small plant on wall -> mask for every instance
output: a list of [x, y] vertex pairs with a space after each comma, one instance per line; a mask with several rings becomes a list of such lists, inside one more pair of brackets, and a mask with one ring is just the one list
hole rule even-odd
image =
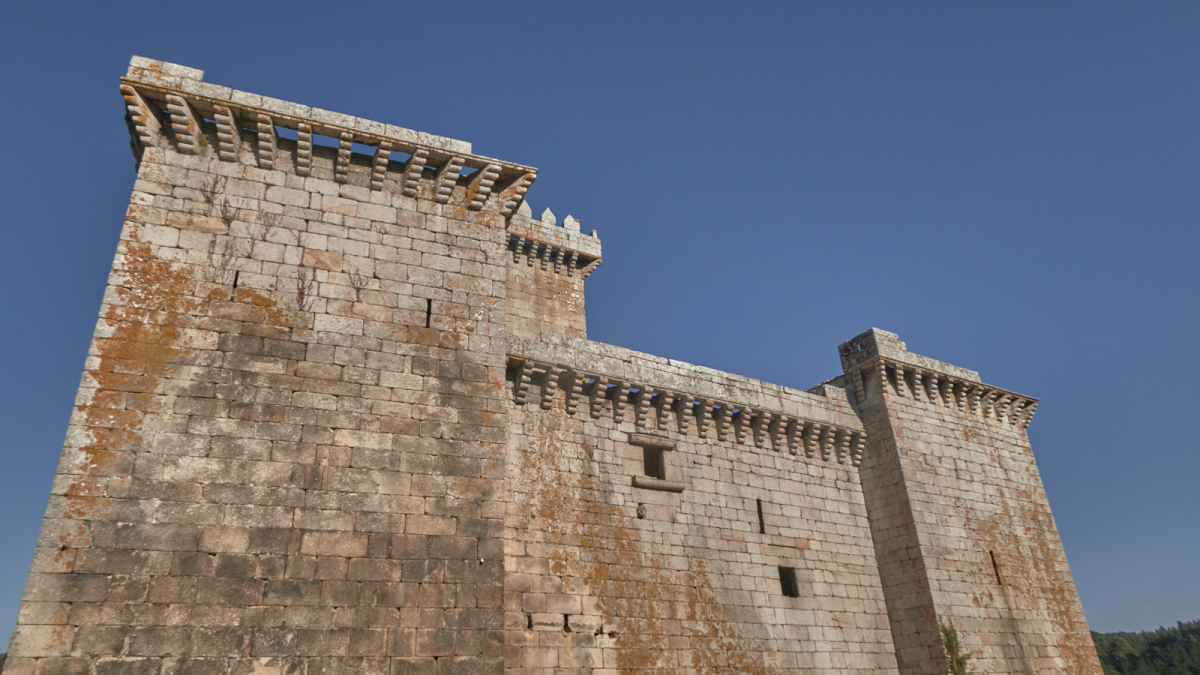
[[950, 619], [943, 623], [939, 621], [939, 627], [943, 649], [946, 655], [948, 669], [951, 675], [968, 675], [974, 672], [970, 663], [971, 658], [960, 641], [956, 628]]

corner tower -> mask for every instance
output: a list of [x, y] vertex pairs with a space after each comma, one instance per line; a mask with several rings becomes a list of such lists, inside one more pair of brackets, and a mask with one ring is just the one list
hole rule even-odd
[[867, 433], [868, 448], [859, 471], [901, 675], [937, 675], [946, 671], [938, 623], [951, 623], [987, 673], [1101, 673], [1100, 667], [1025, 430], [1037, 406], [1037, 400], [981, 383], [977, 373], [908, 352], [895, 334], [873, 328], [838, 347], [843, 368]]
[[137, 166], [136, 181], [37, 546], [6, 668], [10, 673], [484, 673], [503, 672], [503, 490], [506, 429], [503, 419], [508, 222], [536, 174], [536, 169], [473, 154], [468, 143], [208, 84], [196, 69], [135, 57], [121, 83]]

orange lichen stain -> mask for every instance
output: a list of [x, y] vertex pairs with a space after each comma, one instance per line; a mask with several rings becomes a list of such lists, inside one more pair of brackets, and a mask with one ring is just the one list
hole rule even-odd
[[[128, 240], [120, 243], [121, 264], [114, 274], [115, 302], [108, 306], [102, 318], [109, 335], [95, 338], [96, 365], [85, 373], [96, 386], [86, 404], [76, 406], [89, 440], [79, 450], [75, 478], [67, 489], [69, 503], [65, 515], [82, 520], [101, 518], [110, 503], [97, 479], [106, 476], [127, 474], [130, 467], [128, 452], [143, 440], [139, 432], [148, 413], [157, 414], [153, 398], [173, 363], [188, 353], [185, 332], [193, 315], [202, 309], [204, 303], [193, 296], [192, 268], [155, 258], [149, 245], [139, 241], [140, 227], [131, 225]], [[60, 544], [67, 545], [68, 535], [62, 535]]]
[[[706, 675], [763, 674], [778, 672], [769, 662], [773, 657], [766, 641], [749, 636], [746, 629], [727, 616], [704, 560], [688, 557], [686, 569], [677, 569], [673, 563], [680, 555], [669, 546], [648, 541], [644, 533], [628, 525], [628, 509], [615, 503], [614, 495], [591, 462], [595, 451], [576, 443], [523, 438], [537, 447], [522, 448], [508, 470], [530, 493], [524, 496], [532, 516], [527, 526], [540, 530], [536, 536], [549, 558], [549, 573], [582, 582], [585, 603], [592, 602], [603, 617], [604, 630], [616, 636], [610, 644], [596, 644], [600, 648], [615, 648], [615, 667], [622, 673], [657, 669]], [[544, 427], [542, 431], [554, 437], [555, 425], [563, 423], [548, 416], [529, 421]]]

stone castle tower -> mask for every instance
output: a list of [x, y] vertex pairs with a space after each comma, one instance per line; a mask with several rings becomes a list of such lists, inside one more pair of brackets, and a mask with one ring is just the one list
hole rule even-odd
[[135, 57], [121, 85], [138, 166], [136, 181], [35, 554], [5, 672], [23, 675], [549, 675], [553, 673], [945, 673], [938, 623], [954, 624], [981, 673], [1101, 673], [1026, 434], [1036, 400], [980, 383], [977, 373], [909, 353], [894, 334], [872, 329], [839, 347], [845, 374], [804, 392], [586, 340], [584, 281], [601, 262], [600, 241], [573, 219], [533, 218], [522, 200], [537, 170], [473, 154], [470, 144], [207, 84], [198, 70]]

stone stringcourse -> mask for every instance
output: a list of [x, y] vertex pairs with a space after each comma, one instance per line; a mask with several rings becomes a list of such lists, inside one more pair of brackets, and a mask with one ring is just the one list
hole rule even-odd
[[121, 86], [138, 171], [5, 664], [12, 675], [605, 675], [814, 673], [934, 675], [946, 671], [938, 626], [952, 621], [978, 672], [1102, 674], [1031, 449], [1027, 432], [1038, 400], [982, 383], [977, 373], [910, 352], [895, 334], [872, 328], [838, 347], [843, 374], [803, 391], [588, 340], [583, 285], [601, 263], [601, 239], [573, 216], [534, 215], [525, 198], [537, 169], [474, 154], [469, 143], [211, 85], [194, 69], [135, 56]]

